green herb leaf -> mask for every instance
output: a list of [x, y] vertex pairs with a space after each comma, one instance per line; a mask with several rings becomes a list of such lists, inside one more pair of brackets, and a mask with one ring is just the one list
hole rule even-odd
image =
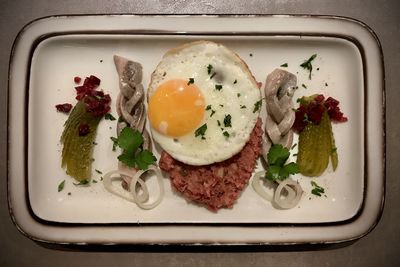
[[121, 148], [130, 153], [134, 153], [139, 147], [143, 142], [143, 138], [140, 132], [129, 127], [125, 127], [121, 132], [118, 138], [118, 144]]
[[208, 105], [205, 110], [210, 110], [211, 109], [211, 105]]
[[240, 107], [241, 109], [245, 109], [247, 107], [245, 105], [241, 105]]
[[61, 192], [64, 188], [65, 184], [65, 180], [63, 180], [58, 186], [58, 192]]
[[285, 163], [289, 157], [290, 153], [288, 149], [279, 144], [271, 146], [271, 147], [267, 155], [269, 165], [268, 169], [266, 173], [266, 179], [273, 181], [279, 180], [283, 180], [289, 177], [289, 175], [299, 173], [299, 169], [297, 164], [293, 162], [285, 165]]
[[312, 61], [316, 58], [317, 54], [313, 54], [309, 59], [303, 62], [300, 66], [305, 69], [309, 71], [309, 78], [311, 81], [311, 76], [313, 67], [312, 65]]
[[188, 85], [195, 83], [194, 82], [194, 78], [189, 78], [189, 80], [187, 84]]
[[299, 173], [299, 168], [297, 164], [293, 162], [290, 163], [285, 165], [284, 165], [283, 169], [289, 174], [293, 175]]
[[211, 80], [216, 74], [216, 72], [214, 72], [210, 77]]
[[306, 89], [307, 89], [307, 86], [304, 84], [302, 84], [302, 87]]
[[211, 74], [211, 72], [213, 68], [213, 67], [210, 63], [207, 67], [207, 73], [210, 74]]
[[227, 127], [232, 127], [231, 120], [231, 115], [229, 114], [227, 115], [225, 115], [224, 122], [224, 126]]
[[239, 93], [237, 93], [237, 97], [240, 97], [242, 95]]
[[221, 85], [215, 85], [215, 89], [219, 91], [221, 90], [223, 86]]
[[202, 139], [206, 139], [205, 138], [204, 136], [207, 129], [207, 125], [206, 123], [204, 124], [198, 128], [195, 132], [195, 137], [201, 136]]
[[[235, 79], [233, 83], [234, 84], [238, 83], [237, 82], [237, 79]], [[239, 95], [240, 97], [240, 94]]]
[[253, 113], [254, 113], [260, 110], [260, 109], [262, 105], [262, 99], [261, 99], [255, 103], [254, 106]]
[[215, 110], [212, 110], [210, 116], [211, 117], [215, 114]]
[[280, 166], [270, 165], [268, 169], [266, 174], [266, 178], [271, 181], [275, 181], [275, 180], [279, 179], [279, 175], [281, 167]]
[[317, 196], [320, 196], [325, 193], [325, 189], [317, 184], [316, 182], [312, 181], [311, 182], [311, 186], [312, 184], [313, 188], [311, 192], [313, 194]]
[[218, 119], [217, 121], [217, 125], [220, 126], [221, 126], [221, 123]]
[[131, 167], [131, 168], [135, 167], [135, 163], [136, 163], [134, 154], [130, 153], [129, 153], [125, 151], [122, 154], [118, 156], [118, 160], [120, 161], [129, 167]]
[[280, 65], [280, 67], [288, 67], [288, 63], [283, 63], [285, 64]]
[[115, 151], [116, 149], [117, 146], [118, 148], [118, 139], [114, 137], [110, 137], [110, 138], [113, 142], [113, 146], [112, 151]]
[[98, 174], [102, 174], [103, 173], [99, 170], [95, 169], [95, 170]]
[[98, 183], [97, 180], [92, 180], [92, 183]]
[[106, 113], [104, 118], [107, 120], [110, 120], [113, 121], [117, 119], [110, 113]]
[[143, 150], [137, 154], [136, 158], [135, 158], [138, 168], [142, 170], [146, 170], [147, 169], [149, 165], [153, 164], [156, 160], [156, 157], [148, 150]]
[[268, 162], [270, 165], [274, 165], [283, 166], [283, 165], [289, 157], [290, 155], [290, 153], [288, 149], [279, 144], [271, 146], [267, 155]]
[[229, 137], [231, 135], [226, 131], [224, 131], [223, 134], [225, 137]]

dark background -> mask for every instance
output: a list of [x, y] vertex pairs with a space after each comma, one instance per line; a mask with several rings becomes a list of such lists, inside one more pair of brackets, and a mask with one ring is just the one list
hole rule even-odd
[[[396, 0], [338, 0], [334, 1], [320, 0], [283, 0], [271, 1], [251, 0], [223, 1], [199, 0], [157, 1], [151, 0], [129, 1], [118, 0], [110, 1], [104, 0], [94, 1], [76, 0], [72, 1], [62, 0], [18, 0], [12, 1], [0, 0], [0, 126], [0, 202], [0, 266], [174, 266], [397, 266], [400, 261], [400, 188], [399, 184], [400, 160], [400, 125], [398, 117], [400, 96], [400, 56], [400, 2]], [[371, 233], [357, 242], [339, 247], [306, 246], [288, 247], [216, 247], [188, 248], [176, 246], [166, 247], [116, 247], [112, 248], [96, 247], [86, 247], [84, 252], [75, 246], [64, 250], [43, 247], [23, 236], [12, 223], [8, 213], [6, 181], [7, 103], [7, 81], [9, 58], [13, 41], [20, 29], [31, 20], [44, 16], [62, 14], [90, 14], [88, 13], [185, 14], [302, 14], [335, 15], [351, 17], [362, 21], [371, 27], [377, 34], [382, 44], [385, 60], [386, 92], [386, 117], [387, 123], [386, 140], [387, 144], [386, 157], [386, 202], [384, 212], [380, 222]]]

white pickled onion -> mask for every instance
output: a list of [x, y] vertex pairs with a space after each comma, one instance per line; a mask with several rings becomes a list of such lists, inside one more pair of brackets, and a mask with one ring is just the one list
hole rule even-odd
[[[164, 188], [162, 179], [162, 175], [160, 171], [157, 167], [151, 166], [146, 170], [140, 170], [137, 172], [135, 174], [132, 178], [130, 185], [130, 190], [135, 201], [138, 206], [143, 209], [152, 209], [161, 203], [162, 200], [164, 196]], [[140, 197], [137, 194], [135, 189], [138, 182], [139, 184], [141, 180], [140, 178], [143, 174], [147, 172], [148, 171], [152, 171], [156, 174], [157, 180], [159, 187], [159, 191], [160, 191], [157, 199], [152, 203], [145, 203], [148, 201], [141, 201]]]
[[[276, 203], [280, 208], [285, 209], [290, 209], [296, 207], [299, 202], [303, 193], [303, 191], [301, 187], [298, 183], [293, 180], [289, 178], [286, 179], [282, 181], [277, 181], [279, 184], [274, 194], [274, 203]], [[286, 197], [282, 197], [284, 190], [288, 193]]]
[[[296, 206], [299, 202], [303, 193], [301, 186], [296, 182], [289, 178], [282, 181], [276, 180], [279, 186], [275, 189], [273, 197], [266, 191], [261, 184], [266, 179], [262, 176], [265, 174], [265, 171], [258, 171], [254, 176], [252, 182], [252, 186], [255, 191], [259, 196], [268, 201], [283, 209], [290, 209]], [[282, 195], [286, 192], [286, 196]]]
[[[144, 171], [140, 170], [133, 175], [126, 172], [117, 170], [106, 173], [103, 178], [103, 184], [106, 190], [113, 194], [131, 202], [136, 203], [140, 208], [145, 209], [151, 209], [157, 206], [162, 200], [164, 196], [164, 190], [161, 172], [159, 169], [151, 165], [148, 170]], [[156, 201], [150, 204], [145, 204], [148, 202], [150, 194], [147, 186], [144, 181], [140, 178], [143, 174], [150, 170], [154, 171], [157, 177], [157, 180], [160, 192]], [[130, 188], [130, 192], [126, 191], [120, 186], [114, 186], [112, 181], [123, 181], [123, 176], [131, 178]], [[139, 194], [136, 189], [136, 186], [138, 183], [142, 192]], [[120, 176], [113, 176], [117, 174]]]
[[274, 201], [273, 200], [273, 195], [272, 195], [265, 191], [261, 185], [261, 181], [262, 183], [264, 179], [263, 175], [265, 174], [265, 171], [260, 171], [256, 173], [255, 174], [252, 181], [252, 186], [256, 193], [264, 199], [270, 202]]

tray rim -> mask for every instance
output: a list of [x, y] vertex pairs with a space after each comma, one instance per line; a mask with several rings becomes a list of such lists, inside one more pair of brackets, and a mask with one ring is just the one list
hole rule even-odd
[[[382, 130], [382, 169], [383, 173], [382, 175], [381, 202], [379, 210], [372, 225], [362, 233], [340, 240], [316, 240], [312, 242], [290, 241], [292, 242], [264, 242], [264, 244], [293, 244], [316, 243], [337, 243], [357, 239], [369, 233], [378, 223], [383, 211], [385, 195], [385, 179], [386, 159], [385, 154], [386, 148], [385, 135], [386, 131], [385, 112], [385, 85], [382, 47], [377, 36], [368, 26], [360, 21], [346, 17], [332, 16], [308, 15], [245, 15], [243, 14], [237, 15], [156, 15], [106, 14], [97, 14], [95, 15], [67, 15], [49, 16], [37, 19], [30, 22], [21, 29], [16, 38], [13, 45], [10, 60], [8, 86], [8, 111], [10, 111], [10, 100], [12, 97], [10, 86], [12, 78], [12, 71], [15, 53], [18, 48], [19, 42], [25, 37], [26, 33], [35, 28], [39, 22], [39, 24], [43, 22], [52, 24], [53, 20], [64, 20], [75, 19], [79, 17], [100, 19], [106, 17], [137, 19], [138, 18], [145, 18], [178, 19], [186, 20], [191, 18], [212, 19], [224, 18], [233, 19], [240, 18], [251, 19], [253, 18], [260, 19], [276, 19], [294, 18], [327, 19], [335, 21], [343, 21], [353, 23], [367, 30], [376, 43], [380, 60], [382, 75], [382, 104], [381, 108]], [[7, 184], [8, 192], [7, 196], [10, 215], [14, 224], [22, 234], [36, 241], [58, 244], [64, 243], [73, 244], [79, 244], [81, 240], [74, 242], [64, 242], [61, 240], [51, 240], [32, 234], [25, 230], [21, 222], [18, 224], [18, 219], [13, 210], [12, 196], [10, 172], [11, 167], [10, 152], [11, 141], [10, 134], [11, 129], [10, 112], [8, 112], [8, 118], [7, 123], [8, 127], [7, 158], [8, 162], [7, 167]], [[157, 34], [164, 35], [199, 35], [199, 31], [190, 33], [179, 31], [159, 31], [139, 30], [132, 28], [121, 32], [127, 34], [138, 34], [147, 33], [150, 35]], [[357, 39], [352, 36], [342, 35], [344, 36], [333, 36], [326, 34], [294, 32], [295, 33], [285, 35], [290, 36], [298, 36], [335, 37], [345, 39], [356, 45], [359, 50], [361, 43], [356, 43]], [[75, 34], [76, 32], [63, 33], [42, 35], [37, 38], [31, 46], [36, 48], [39, 43], [44, 40], [55, 35], [64, 35]], [[282, 229], [287, 226], [292, 227], [304, 227], [310, 223], [301, 224], [297, 223], [289, 224], [280, 224], [272, 223], [274, 227]], [[360, 211], [363, 212], [365, 196], [365, 189], [362, 205], [358, 211], [356, 216], [349, 219], [350, 222], [343, 222], [344, 225], [355, 222], [359, 219]], [[118, 30], [109, 29], [103, 32], [86, 30], [92, 34], [121, 34]], [[112, 223], [108, 224], [95, 224], [94, 228], [115, 227], [119, 227], [119, 224]], [[34, 217], [32, 218], [45, 230], [46, 224]], [[259, 34], [263, 36], [274, 36], [281, 35], [272, 33], [268, 34], [260, 32]], [[240, 30], [245, 35], [257, 36], [257, 34], [250, 33]], [[82, 243], [106, 244], [98, 240], [95, 242], [84, 242]], [[73, 227], [77, 225], [76, 224], [66, 223], [55, 223], [56, 225], [61, 224], [66, 224]], [[28, 59], [30, 64], [34, 50], [33, 48]], [[323, 227], [320, 223], [311, 223], [312, 226]], [[169, 244], [177, 242], [164, 242], [162, 241], [156, 244]], [[194, 227], [208, 227], [206, 223]], [[362, 55], [363, 65], [363, 74], [365, 71], [364, 58]], [[213, 32], [212, 35], [220, 36], [222, 33]], [[77, 224], [83, 227], [86, 228], [87, 224]], [[234, 32], [222, 34], [222, 35], [232, 35]], [[368, 146], [368, 141], [365, 137], [365, 145]], [[368, 162], [368, 155], [365, 155], [365, 161]], [[218, 224], [210, 227], [222, 227]], [[363, 176], [368, 176], [366, 169]], [[364, 135], [366, 135], [366, 130], [367, 126], [365, 125]], [[187, 244], [198, 242], [181, 242]], [[204, 241], [200, 244], [210, 244]], [[366, 84], [366, 77], [364, 77], [364, 84]], [[367, 154], [367, 147], [365, 147], [365, 154]], [[333, 224], [339, 226], [343, 224], [339, 222], [339, 224]], [[182, 224], [173, 224], [173, 226], [178, 226]], [[245, 244], [252, 244], [252, 242], [245, 242]], [[365, 101], [364, 111], [367, 107]], [[194, 226], [191, 222], [189, 228]], [[240, 36], [240, 31], [235, 33]], [[364, 89], [368, 92], [368, 86]], [[27, 170], [25, 170], [25, 176], [27, 176]], [[29, 207], [29, 199], [26, 199]], [[227, 227], [232, 228], [230, 223]], [[266, 224], [271, 226], [271, 222]], [[333, 223], [328, 223], [331, 227]], [[143, 242], [147, 244], [153, 242]], [[147, 226], [140, 225], [142, 228]], [[26, 102], [28, 98], [26, 95]]]

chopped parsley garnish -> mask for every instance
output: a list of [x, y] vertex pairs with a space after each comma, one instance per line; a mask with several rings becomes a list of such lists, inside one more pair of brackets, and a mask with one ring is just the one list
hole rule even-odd
[[201, 136], [201, 139], [205, 139], [205, 137], [204, 136], [207, 129], [207, 125], [206, 123], [204, 124], [195, 131], [195, 137]]
[[254, 106], [253, 113], [254, 113], [260, 110], [260, 109], [262, 105], [262, 100], [261, 99], [255, 103]]
[[307, 89], [307, 86], [304, 84], [302, 84], [302, 87], [306, 89]]
[[325, 193], [325, 191], [323, 187], [319, 186], [316, 182], [312, 181], [311, 182], [311, 186], [312, 184], [313, 188], [311, 192], [313, 194], [320, 197], [321, 195]]
[[317, 54], [313, 54], [309, 59], [303, 62], [300, 66], [305, 69], [309, 71], [309, 78], [311, 81], [311, 76], [313, 67], [312, 65], [312, 61], [316, 58]]
[[214, 72], [210, 77], [211, 80], [216, 74], [216, 72]]
[[214, 67], [210, 64], [207, 66], [207, 70], [208, 74], [211, 74], [211, 72], [213, 68]]
[[211, 105], [208, 105], [205, 110], [207, 110], [205, 111], [211, 110], [210, 118], [211, 117], [215, 114], [216, 111], [212, 109]]
[[293, 146], [292, 144], [291, 150], [295, 148], [297, 145], [297, 144], [296, 142]]
[[245, 109], [247, 107], [245, 105], [241, 105], [240, 107], [241, 109]]
[[148, 150], [142, 148], [143, 141], [143, 137], [140, 132], [129, 127], [125, 127], [121, 132], [118, 138], [116, 138], [115, 144], [123, 150], [122, 154], [118, 156], [119, 161], [120, 161], [129, 167], [134, 167], [138, 168], [142, 170], [146, 170], [149, 165], [153, 164], [156, 160], [155, 156]]
[[187, 84], [188, 85], [195, 83], [194, 82], [194, 78], [189, 78], [189, 80]]
[[110, 137], [110, 138], [113, 142], [113, 146], [112, 150], [115, 151], [116, 151], [116, 147], [118, 146], [118, 139], [114, 137]]
[[237, 93], [237, 97], [240, 97], [242, 95], [239, 93]]
[[93, 180], [92, 183], [98, 183], [97, 180]]
[[217, 122], [218, 126], [221, 126], [221, 123], [218, 119]]
[[283, 63], [285, 64], [280, 65], [280, 67], [288, 67], [288, 63]]
[[98, 174], [102, 174], [103, 173], [99, 170], [95, 169], [95, 170]]
[[269, 167], [266, 173], [266, 178], [271, 181], [282, 180], [286, 179], [289, 175], [298, 173], [299, 169], [297, 164], [293, 162], [285, 164], [290, 155], [290, 153], [288, 149], [279, 144], [273, 144], [269, 150], [267, 156]]
[[113, 121], [117, 119], [110, 113], [106, 113], [104, 118], [107, 120], [110, 120]]
[[220, 107], [224, 107], [224, 105], [223, 104], [219, 104]]
[[328, 83], [325, 82], [325, 86], [328, 86]]
[[222, 89], [222, 85], [215, 85], [215, 89], [219, 91]]
[[58, 186], [58, 192], [61, 192], [64, 188], [65, 184], [65, 180], [63, 180]]
[[224, 131], [223, 134], [225, 137], [229, 137], [231, 135], [226, 131]]
[[[232, 83], [235, 84], [237, 83], [237, 79], [234, 79], [236, 80]], [[239, 93], [239, 95], [240, 95], [240, 94]]]
[[224, 122], [224, 126], [227, 127], [232, 127], [231, 120], [231, 115], [229, 114], [227, 115], [225, 115]]
[[89, 181], [87, 180], [82, 180], [80, 181], [78, 182], [80, 183], [72, 183], [76, 186], [84, 186], [89, 184]]

